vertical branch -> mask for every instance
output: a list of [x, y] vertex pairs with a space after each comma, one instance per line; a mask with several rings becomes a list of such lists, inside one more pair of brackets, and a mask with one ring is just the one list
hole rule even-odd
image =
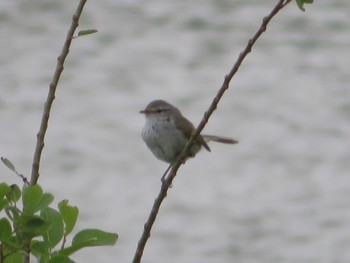
[[252, 48], [261, 35], [265, 32], [269, 23], [276, 14], [292, 0], [279, 0], [269, 15], [264, 18], [260, 27], [254, 35], [248, 42], [246, 46], [239, 56], [233, 67], [225, 77], [224, 81], [221, 87], [218, 91], [211, 104], [189, 141], [177, 160], [173, 165], [169, 175], [165, 180], [157, 197], [155, 200], [148, 218], [144, 226], [143, 232], [137, 246], [132, 263], [137, 263], [141, 262], [142, 255], [148, 239], [150, 236], [152, 227], [156, 219], [158, 212], [163, 201], [167, 195], [168, 190], [172, 183], [180, 166], [186, 158], [193, 144], [193, 142], [203, 129], [214, 111], [216, 109], [219, 102], [225, 92], [229, 87], [230, 82], [240, 67], [246, 56], [251, 52]]
[[[80, 0], [79, 4], [73, 17], [71, 25], [66, 37], [61, 53], [58, 57], [56, 67], [52, 81], [50, 84], [49, 89], [48, 95], [45, 103], [43, 111], [42, 118], [39, 130], [37, 134], [37, 140], [33, 158], [31, 178], [30, 181], [30, 185], [36, 185], [39, 177], [39, 171], [42, 152], [44, 145], [44, 141], [46, 132], [48, 127], [48, 123], [50, 115], [52, 105], [55, 98], [55, 94], [62, 71], [63, 72], [65, 60], [69, 52], [70, 45], [74, 35], [74, 33], [79, 24], [79, 20], [84, 6], [87, 0]], [[25, 241], [23, 245], [24, 254], [23, 263], [30, 263], [31, 243], [31, 239]]]
[[39, 171], [42, 152], [44, 145], [44, 141], [46, 132], [48, 127], [48, 123], [50, 116], [51, 109], [55, 96], [56, 89], [62, 72], [63, 72], [65, 60], [69, 52], [69, 50], [74, 33], [79, 24], [79, 19], [81, 15], [84, 6], [87, 0], [80, 0], [79, 4], [74, 15], [73, 16], [71, 25], [66, 37], [61, 53], [58, 57], [56, 67], [52, 81], [50, 84], [49, 89], [48, 95], [45, 103], [41, 122], [39, 130], [37, 134], [37, 140], [33, 158], [32, 167], [31, 179], [30, 180], [30, 185], [34, 185], [37, 183], [39, 176]]

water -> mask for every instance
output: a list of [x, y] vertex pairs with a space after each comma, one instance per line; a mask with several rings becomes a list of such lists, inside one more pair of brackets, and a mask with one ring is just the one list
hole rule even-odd
[[[203, 152], [182, 167], [162, 208], [144, 255], [144, 262], [300, 262], [350, 262], [350, 223], [349, 135], [350, 131], [349, 54], [349, 2], [336, 0], [331, 2], [318, 1], [301, 14], [293, 2], [276, 17], [245, 62], [206, 128], [207, 133], [231, 136], [240, 140], [240, 144], [233, 147], [211, 144], [212, 153]], [[54, 104], [42, 160], [40, 184], [56, 196], [56, 202], [65, 199], [78, 206], [81, 212], [77, 229], [95, 227], [119, 233], [120, 239], [115, 247], [92, 248], [73, 256], [77, 262], [130, 262], [145, 221], [160, 186], [160, 176], [167, 166], [153, 157], [139, 137], [144, 120], [138, 112], [152, 99], [163, 98], [180, 107], [185, 115], [195, 123], [199, 121], [236, 58], [275, 1], [120, 1], [102, 0], [88, 2], [81, 23], [81, 28], [98, 28], [98, 34], [76, 39], [72, 46]], [[0, 2], [1, 63], [0, 78], [1, 91], [0, 102], [1, 136], [0, 153], [13, 161], [20, 172], [29, 176], [35, 140], [48, 87], [76, 2], [19, 1]], [[20, 183], [6, 168], [1, 166], [1, 181]]]

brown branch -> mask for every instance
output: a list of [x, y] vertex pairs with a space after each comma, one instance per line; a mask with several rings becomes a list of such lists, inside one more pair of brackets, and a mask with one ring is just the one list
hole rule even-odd
[[177, 161], [172, 167], [170, 173], [163, 184], [159, 193], [155, 200], [148, 218], [144, 226], [144, 229], [138, 244], [132, 263], [140, 263], [147, 240], [150, 236], [152, 227], [156, 219], [158, 212], [163, 201], [167, 195], [168, 190], [172, 183], [176, 175], [177, 171], [185, 159], [189, 151], [193, 144], [194, 139], [198, 136], [205, 126], [218, 104], [223, 95], [228, 88], [233, 77], [237, 72], [246, 56], [251, 52], [252, 48], [261, 35], [265, 32], [269, 23], [276, 14], [292, 0], [279, 0], [269, 15], [264, 18], [260, 27], [253, 37], [248, 42], [244, 50], [240, 54], [236, 62], [230, 72], [226, 75], [223, 83], [213, 100], [209, 108], [205, 113], [201, 121]]
[[280, 0], [273, 9], [268, 16], [264, 17], [262, 23], [260, 27], [253, 37], [249, 40], [244, 50], [240, 53], [238, 58], [230, 72], [225, 76], [224, 81], [221, 87], [218, 91], [211, 104], [209, 108], [205, 113], [200, 123], [197, 127], [190, 140], [186, 148], [185, 147], [183, 156], [181, 160], [183, 160], [192, 145], [192, 141], [199, 135], [204, 128], [210, 117], [217, 107], [218, 104], [226, 90], [227, 90], [232, 79], [237, 72], [246, 56], [251, 52], [252, 48], [261, 35], [265, 32], [269, 23], [276, 14], [289, 3], [292, 1], [290, 0]]
[[[55, 94], [62, 71], [63, 72], [65, 60], [69, 52], [69, 50], [74, 33], [79, 24], [79, 19], [81, 15], [83, 8], [87, 1], [88, 0], [80, 0], [79, 4], [73, 17], [71, 25], [66, 37], [61, 53], [58, 57], [56, 67], [52, 81], [50, 84], [49, 89], [48, 95], [44, 106], [42, 118], [39, 130], [37, 134], [37, 140], [33, 158], [31, 178], [30, 181], [30, 185], [36, 185], [39, 177], [39, 171], [42, 152], [44, 145], [44, 140], [47, 129], [52, 105], [55, 98]], [[31, 240], [29, 239], [24, 242], [23, 247], [24, 252], [24, 256], [23, 263], [30, 263]]]
[[44, 140], [47, 129], [52, 105], [55, 98], [55, 94], [58, 83], [62, 72], [64, 68], [64, 63], [67, 56], [69, 52], [69, 50], [75, 31], [79, 24], [79, 19], [81, 15], [84, 6], [87, 0], [80, 0], [79, 4], [73, 17], [71, 25], [66, 37], [61, 53], [58, 57], [56, 67], [52, 81], [50, 84], [49, 89], [48, 95], [45, 103], [41, 122], [39, 130], [37, 134], [37, 140], [33, 158], [31, 178], [30, 185], [34, 185], [37, 183], [39, 176], [39, 171], [42, 152], [44, 145]]

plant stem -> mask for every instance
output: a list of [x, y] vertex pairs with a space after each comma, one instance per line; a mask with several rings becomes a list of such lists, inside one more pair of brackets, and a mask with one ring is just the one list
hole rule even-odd
[[55, 94], [60, 78], [62, 72], [63, 72], [65, 60], [69, 52], [69, 50], [73, 37], [75, 31], [79, 24], [79, 19], [81, 15], [84, 6], [87, 0], [80, 0], [79, 4], [73, 17], [71, 25], [66, 37], [61, 53], [58, 57], [56, 67], [52, 81], [50, 84], [49, 89], [48, 95], [45, 103], [40, 126], [39, 130], [37, 134], [37, 140], [33, 158], [32, 166], [32, 170], [30, 182], [30, 185], [34, 185], [37, 183], [39, 176], [39, 171], [42, 152], [44, 145], [44, 141], [46, 132], [48, 127], [48, 123], [50, 115], [52, 105], [55, 98]]
[[159, 211], [161, 205], [167, 194], [169, 188], [172, 184], [172, 182], [176, 175], [177, 171], [185, 159], [192, 146], [193, 142], [203, 129], [214, 111], [223, 95], [228, 88], [232, 79], [237, 72], [246, 56], [251, 52], [252, 48], [261, 35], [265, 32], [269, 23], [276, 14], [292, 0], [279, 0], [269, 15], [264, 18], [260, 27], [253, 37], [248, 42], [246, 46], [239, 56], [233, 67], [225, 77], [224, 81], [213, 100], [209, 108], [205, 113], [201, 121], [186, 146], [173, 166], [168, 176], [165, 180], [157, 197], [154, 202], [148, 218], [144, 226], [144, 229], [137, 246], [132, 263], [137, 263], [141, 262], [142, 255], [148, 239], [151, 234], [151, 230]]
[[[44, 145], [44, 141], [46, 132], [48, 127], [48, 123], [50, 115], [52, 105], [55, 98], [55, 93], [62, 73], [64, 68], [64, 63], [69, 51], [70, 46], [73, 38], [74, 33], [79, 24], [79, 19], [81, 15], [83, 8], [87, 1], [88, 0], [80, 0], [79, 4], [73, 17], [71, 25], [66, 37], [61, 53], [58, 57], [56, 67], [52, 81], [50, 84], [49, 89], [48, 95], [45, 103], [43, 111], [42, 118], [39, 130], [37, 134], [37, 140], [33, 158], [31, 178], [30, 181], [30, 185], [36, 185], [39, 177], [39, 171], [42, 152]], [[23, 247], [24, 253], [24, 258], [23, 263], [30, 263], [31, 243], [31, 239], [24, 241]]]

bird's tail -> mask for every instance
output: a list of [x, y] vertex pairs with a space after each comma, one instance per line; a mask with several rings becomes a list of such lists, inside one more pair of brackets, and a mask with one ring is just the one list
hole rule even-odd
[[228, 144], [237, 144], [238, 142], [237, 140], [230, 138], [218, 136], [210, 135], [202, 135], [202, 136], [206, 142], [212, 141]]

